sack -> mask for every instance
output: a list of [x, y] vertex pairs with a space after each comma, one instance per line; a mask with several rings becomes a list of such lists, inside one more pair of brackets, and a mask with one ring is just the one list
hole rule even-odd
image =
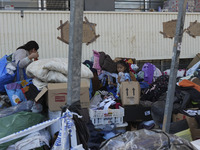
[[6, 66], [8, 62], [7, 59], [7, 57], [11, 56], [10, 55], [8, 56], [7, 55], [3, 56], [0, 60], [0, 92], [6, 92], [4, 86], [6, 84], [13, 82], [15, 77], [15, 73], [13, 74], [9, 74], [7, 71]]
[[171, 134], [169, 134], [160, 130], [155, 130], [139, 129], [141, 130], [133, 131], [128, 131], [122, 134], [120, 134], [103, 142], [100, 146], [99, 149], [103, 150], [107, 150], [107, 149], [111, 150], [122, 149], [141, 149], [145, 150], [149, 149], [156, 150], [160, 149], [177, 150], [191, 150], [196, 150], [192, 144], [188, 141], [175, 135]]
[[[26, 129], [43, 121], [44, 120], [44, 116], [38, 113], [35, 113], [22, 111], [2, 118], [0, 118], [0, 139], [12, 134], [19, 131]], [[0, 144], [0, 150], [6, 150], [8, 146], [13, 144], [22, 139], [23, 138], [20, 138], [13, 140], [6, 143]]]
[[[31, 88], [32, 90], [32, 86], [34, 86], [32, 82], [32, 79], [27, 79], [26, 74], [24, 69], [23, 68], [24, 78], [26, 80], [18, 81], [20, 80], [19, 69], [19, 62], [17, 65], [17, 81], [12, 83], [6, 84], [5, 87], [7, 94], [11, 102], [11, 105], [14, 106], [24, 101], [27, 101], [27, 97], [26, 97], [25, 93], [28, 93]], [[35, 91], [33, 95], [36, 96], [39, 92], [36, 87], [36, 91], [38, 91], [38, 93], [36, 92]], [[28, 100], [31, 100], [30, 96], [28, 98]], [[27, 94], [29, 95], [31, 94]], [[33, 98], [34, 98], [33, 96], [32, 100]]]

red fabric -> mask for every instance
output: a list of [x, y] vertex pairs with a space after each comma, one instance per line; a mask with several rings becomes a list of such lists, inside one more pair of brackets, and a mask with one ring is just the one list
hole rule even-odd
[[122, 105], [120, 103], [116, 103], [115, 106], [116, 109], [119, 109], [119, 105], [120, 106]]

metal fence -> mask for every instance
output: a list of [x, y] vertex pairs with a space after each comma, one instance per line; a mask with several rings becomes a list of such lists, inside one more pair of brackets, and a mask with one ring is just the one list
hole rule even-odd
[[115, 3], [115, 11], [158, 11], [160, 10], [158, 9], [163, 7], [163, 0], [116, 0]]
[[[57, 11], [70, 10], [70, 0], [0, 0], [0, 10], [46, 10]], [[93, 4], [99, 4], [106, 6], [107, 5], [114, 5], [114, 11], [158, 11], [158, 8], [161, 7], [162, 9], [163, 5], [163, 0], [111, 0], [108, 2], [109, 1], [96, 0], [92, 0], [93, 2]], [[87, 11], [88, 6], [85, 5], [93, 5], [87, 1], [89, 0], [84, 0], [85, 2], [84, 6], [84, 10]], [[98, 6], [95, 6], [95, 8], [98, 8]], [[98, 11], [100, 10], [98, 9], [97, 9]], [[103, 4], [100, 3], [105, 3]]]
[[51, 10], [55, 11], [58, 10], [62, 11], [65, 10], [69, 10], [69, 1], [67, 0], [11, 0], [0, 0], [0, 10]]

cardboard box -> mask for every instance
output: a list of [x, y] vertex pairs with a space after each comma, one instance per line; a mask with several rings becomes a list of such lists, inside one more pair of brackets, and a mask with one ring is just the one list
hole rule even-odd
[[[54, 111], [59, 111], [61, 110], [61, 106], [64, 106], [67, 102], [67, 83], [50, 83], [46, 86], [48, 87], [43, 88], [41, 92], [39, 93], [35, 99], [35, 101], [37, 101], [45, 94], [46, 97], [45, 98], [47, 102], [47, 104], [49, 108], [49, 110]], [[81, 81], [80, 94], [80, 99], [81, 107], [84, 108], [89, 108], [90, 103], [89, 94], [89, 84], [85, 81]]]
[[193, 117], [187, 117], [186, 120], [187, 118], [188, 125], [190, 129], [192, 137], [193, 140], [200, 139], [200, 127], [199, 129], [198, 124], [195, 118]]
[[173, 120], [172, 118], [173, 122], [181, 121], [180, 120], [186, 119], [187, 116], [183, 114], [179, 113], [177, 114], [173, 114]]
[[190, 68], [198, 62], [200, 61], [200, 53], [196, 54], [196, 55], [187, 67], [188, 70]]
[[139, 104], [140, 96], [141, 91], [139, 82], [137, 81], [132, 81], [128, 82], [122, 82], [120, 86], [120, 95], [122, 103], [122, 105], [130, 105]]
[[[171, 121], [175, 122], [185, 119], [187, 119], [189, 116], [186, 115], [181, 113], [176, 113], [178, 114], [173, 114], [172, 118], [173, 117], [172, 119], [174, 119]], [[188, 110], [197, 110], [200, 108], [188, 108]]]
[[192, 140], [195, 140], [200, 138], [200, 127], [199, 129], [198, 124], [195, 118], [194, 117], [190, 117], [179, 113], [175, 115], [173, 115], [173, 121], [176, 121], [186, 119], [191, 132]]

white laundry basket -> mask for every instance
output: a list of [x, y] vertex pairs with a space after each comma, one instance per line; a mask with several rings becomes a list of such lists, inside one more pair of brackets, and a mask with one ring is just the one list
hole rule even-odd
[[124, 113], [124, 109], [123, 107], [119, 107], [119, 109], [115, 109], [101, 110], [97, 110], [89, 109], [89, 111], [90, 119], [95, 126], [100, 125], [113, 124], [111, 123], [118, 124], [122, 124], [123, 122]]

